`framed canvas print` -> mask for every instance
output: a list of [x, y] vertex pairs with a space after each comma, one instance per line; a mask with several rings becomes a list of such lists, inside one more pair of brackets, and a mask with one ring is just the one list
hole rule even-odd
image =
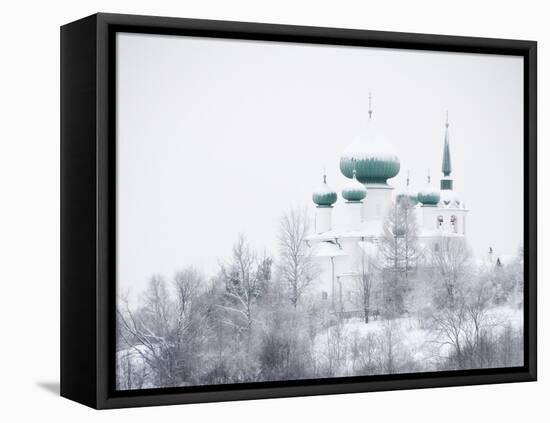
[[536, 380], [536, 42], [106, 14], [97, 14], [61, 27], [61, 395], [96, 408], [105, 408], [525, 381]]

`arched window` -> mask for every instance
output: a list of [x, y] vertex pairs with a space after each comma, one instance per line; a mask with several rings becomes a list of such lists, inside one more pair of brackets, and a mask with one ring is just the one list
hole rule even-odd
[[452, 228], [452, 232], [457, 233], [457, 217], [454, 215], [452, 215], [450, 219], [451, 227]]

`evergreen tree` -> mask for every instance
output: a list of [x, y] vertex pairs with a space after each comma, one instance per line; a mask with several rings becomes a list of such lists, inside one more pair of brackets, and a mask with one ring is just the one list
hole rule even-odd
[[415, 269], [418, 256], [417, 225], [412, 203], [405, 198], [392, 204], [384, 221], [383, 228], [383, 235], [380, 242], [382, 258], [383, 280], [383, 291], [386, 303], [386, 311], [391, 314], [403, 312], [404, 294], [409, 288], [406, 283]]

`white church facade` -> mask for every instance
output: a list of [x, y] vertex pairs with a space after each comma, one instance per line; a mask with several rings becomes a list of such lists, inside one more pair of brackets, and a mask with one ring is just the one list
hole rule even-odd
[[[399, 156], [386, 140], [369, 111], [369, 118], [364, 132], [344, 150], [340, 158], [340, 171], [349, 181], [341, 190], [340, 194], [329, 186], [325, 174], [322, 185], [311, 195], [315, 206], [314, 232], [308, 236], [307, 243], [321, 270], [319, 288], [323, 299], [328, 301], [334, 311], [352, 314], [357, 308], [357, 279], [368, 271], [369, 257], [376, 256], [384, 229], [384, 222], [391, 206], [405, 199], [416, 219], [418, 244], [423, 248], [438, 248], [438, 240], [442, 237], [465, 237], [467, 233], [467, 219], [468, 211], [462, 199], [453, 188], [448, 119], [445, 125], [443, 148], [442, 173], [439, 187], [434, 184], [428, 176], [426, 185], [416, 193], [409, 185], [409, 177], [405, 189], [397, 193], [388, 181], [399, 174], [401, 167]], [[334, 219], [335, 207], [339, 208], [339, 219]]]

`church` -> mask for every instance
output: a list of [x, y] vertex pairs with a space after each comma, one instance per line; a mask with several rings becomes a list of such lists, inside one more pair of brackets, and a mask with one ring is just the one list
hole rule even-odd
[[[418, 191], [412, 190], [408, 174], [405, 189], [395, 193], [394, 187], [387, 181], [399, 174], [401, 167], [399, 156], [378, 127], [369, 109], [369, 118], [365, 129], [343, 152], [340, 158], [340, 172], [349, 180], [339, 193], [330, 186], [325, 174], [319, 188], [313, 192], [312, 199], [315, 205], [314, 231], [306, 239], [314, 260], [319, 264], [320, 272], [319, 295], [328, 303], [333, 311], [353, 316], [357, 309], [357, 291], [358, 279], [368, 272], [369, 258], [376, 256], [384, 229], [385, 220], [391, 206], [405, 200], [416, 221], [416, 237], [421, 248], [438, 249], [440, 237], [465, 237], [467, 232], [467, 209], [463, 200], [453, 188], [448, 115], [446, 120], [443, 140], [442, 175], [438, 186], [427, 176], [426, 184]], [[334, 215], [335, 207], [339, 208], [339, 219], [335, 222]]]

